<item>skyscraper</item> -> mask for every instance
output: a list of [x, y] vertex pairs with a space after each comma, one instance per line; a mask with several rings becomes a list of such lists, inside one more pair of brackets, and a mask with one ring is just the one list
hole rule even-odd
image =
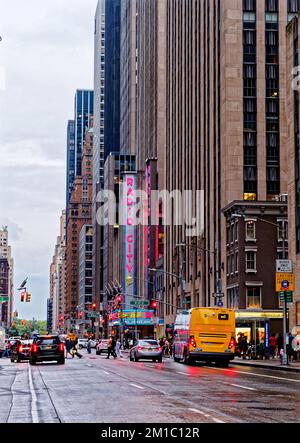
[[90, 118], [93, 116], [94, 108], [94, 92], [90, 90], [77, 90], [75, 96], [75, 156], [75, 175], [81, 176], [81, 172], [82, 152], [85, 134], [86, 129], [89, 127]]
[[[8, 234], [8, 230], [6, 226], [0, 230], [0, 259], [7, 260], [8, 269], [7, 292], [2, 287], [2, 294], [8, 297], [8, 303], [2, 303], [2, 313], [6, 312], [4, 316], [7, 327], [9, 327], [11, 323], [13, 315], [14, 289], [14, 260], [12, 256], [11, 246], [9, 244]], [[6, 268], [6, 264], [3, 264], [3, 273]], [[0, 304], [0, 322], [1, 320], [1, 302]], [[0, 285], [1, 287], [1, 280]]]
[[93, 295], [95, 301], [99, 301], [101, 290], [103, 294], [103, 228], [97, 224], [96, 215], [100, 204], [96, 201], [98, 192], [103, 188], [103, 180], [104, 162], [107, 157], [112, 151], [119, 152], [120, 148], [120, 12], [121, 4], [120, 0], [99, 0], [97, 7], [95, 18], [95, 38], [94, 81], [95, 100], [94, 119], [94, 162], [93, 185], [93, 231], [94, 235], [93, 244], [93, 270], [94, 276]]
[[66, 208], [67, 210], [72, 190], [72, 188], [75, 178], [75, 121], [69, 119], [67, 129], [67, 160], [66, 183]]

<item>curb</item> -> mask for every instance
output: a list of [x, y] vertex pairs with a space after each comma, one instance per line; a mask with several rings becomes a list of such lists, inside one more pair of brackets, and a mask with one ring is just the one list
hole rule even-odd
[[238, 366], [242, 366], [256, 368], [262, 368], [270, 370], [274, 370], [287, 371], [296, 373], [300, 373], [300, 368], [297, 368], [288, 366], [280, 367], [282, 366], [277, 366], [261, 364], [254, 364], [248, 363], [250, 364], [245, 363], [232, 361], [230, 364], [232, 366], [236, 365]]

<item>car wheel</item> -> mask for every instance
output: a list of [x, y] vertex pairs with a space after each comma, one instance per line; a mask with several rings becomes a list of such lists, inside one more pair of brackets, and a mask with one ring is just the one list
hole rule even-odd
[[162, 358], [160, 358], [158, 359], [157, 360], [158, 363], [162, 363]]
[[14, 363], [14, 359], [12, 357], [11, 359], [11, 363]]
[[187, 365], [190, 365], [192, 362], [189, 356], [188, 357], [186, 353], [185, 352], [183, 359], [183, 363]]
[[132, 363], [133, 360], [132, 355], [130, 354], [129, 358]]
[[65, 364], [65, 359], [63, 358], [58, 360], [57, 359], [57, 363], [63, 365], [61, 364]]
[[175, 357], [175, 355], [173, 356], [174, 362], [180, 363], [178, 362], [180, 362], [180, 358]]
[[134, 361], [137, 362], [140, 360], [138, 358], [135, 354], [134, 359]]
[[30, 364], [31, 365], [36, 365], [36, 360], [32, 359], [31, 358], [29, 362]]

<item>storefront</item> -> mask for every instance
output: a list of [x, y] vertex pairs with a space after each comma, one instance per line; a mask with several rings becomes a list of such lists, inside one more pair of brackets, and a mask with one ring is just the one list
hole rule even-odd
[[111, 334], [114, 330], [114, 335], [121, 335], [121, 332], [128, 336], [129, 339], [133, 339], [150, 338], [154, 338], [155, 334], [154, 332], [156, 317], [154, 317], [154, 310], [125, 310], [121, 313], [120, 311], [114, 313], [110, 316], [110, 320], [109, 327], [110, 325]]
[[238, 340], [241, 334], [247, 337], [247, 341], [256, 344], [264, 343], [268, 348], [270, 334], [283, 333], [283, 313], [281, 310], [267, 311], [243, 310], [235, 310], [236, 320], [236, 340]]

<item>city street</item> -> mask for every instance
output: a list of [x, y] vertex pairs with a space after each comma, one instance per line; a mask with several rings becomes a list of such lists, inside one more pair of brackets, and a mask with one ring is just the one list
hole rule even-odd
[[0, 360], [0, 423], [58, 422], [107, 423], [228, 423], [250, 422], [255, 423], [270, 422], [298, 422], [300, 415], [300, 378], [299, 374], [273, 370], [232, 366], [226, 369], [201, 365], [187, 366], [175, 363], [170, 359], [164, 359], [162, 365], [146, 361], [135, 363], [126, 358], [106, 361], [105, 356], [88, 355], [84, 350], [82, 360], [68, 358], [64, 367], [54, 363], [36, 365], [32, 367], [27, 363], [16, 364], [5, 358]]

